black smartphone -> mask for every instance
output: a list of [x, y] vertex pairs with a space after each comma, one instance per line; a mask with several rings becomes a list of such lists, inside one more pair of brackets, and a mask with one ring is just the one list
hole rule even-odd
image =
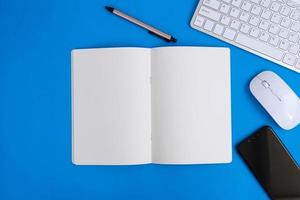
[[277, 200], [288, 200], [286, 199], [300, 200], [300, 171], [299, 167], [296, 163], [283, 144], [273, 131], [271, 127], [265, 126], [260, 129], [252, 135], [240, 143], [237, 148], [242, 157], [263, 187], [272, 199]]

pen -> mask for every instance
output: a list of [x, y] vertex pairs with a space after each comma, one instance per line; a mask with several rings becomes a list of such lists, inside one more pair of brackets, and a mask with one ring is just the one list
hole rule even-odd
[[176, 42], [177, 40], [173, 37], [172, 36], [157, 29], [147, 24], [124, 13], [112, 7], [106, 6], [104, 7], [110, 12], [135, 24], [149, 31], [149, 33], [153, 34], [160, 37], [169, 42]]

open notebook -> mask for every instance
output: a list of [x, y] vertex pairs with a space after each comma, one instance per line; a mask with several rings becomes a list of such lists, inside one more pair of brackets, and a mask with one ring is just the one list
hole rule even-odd
[[158, 48], [118, 48], [80, 49], [72, 51], [72, 95], [73, 129], [72, 162], [79, 165], [125, 165], [150, 163], [169, 164], [185, 164], [226, 163], [231, 162], [232, 156], [231, 133], [230, 69], [230, 51], [226, 48], [182, 47], [162, 47]]

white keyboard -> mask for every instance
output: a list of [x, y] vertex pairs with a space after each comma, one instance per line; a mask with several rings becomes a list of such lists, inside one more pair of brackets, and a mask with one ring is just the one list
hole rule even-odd
[[198, 5], [191, 22], [191, 26], [196, 29], [241, 48], [300, 73], [300, 0], [201, 0]]

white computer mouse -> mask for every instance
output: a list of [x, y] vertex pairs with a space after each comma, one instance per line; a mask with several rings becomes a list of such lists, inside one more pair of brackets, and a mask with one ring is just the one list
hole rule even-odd
[[294, 92], [278, 75], [273, 72], [269, 71], [263, 71], [253, 78], [250, 84], [250, 89], [252, 93], [259, 102], [278, 124], [281, 128], [288, 130], [293, 128], [300, 123], [300, 100], [298, 96]]

